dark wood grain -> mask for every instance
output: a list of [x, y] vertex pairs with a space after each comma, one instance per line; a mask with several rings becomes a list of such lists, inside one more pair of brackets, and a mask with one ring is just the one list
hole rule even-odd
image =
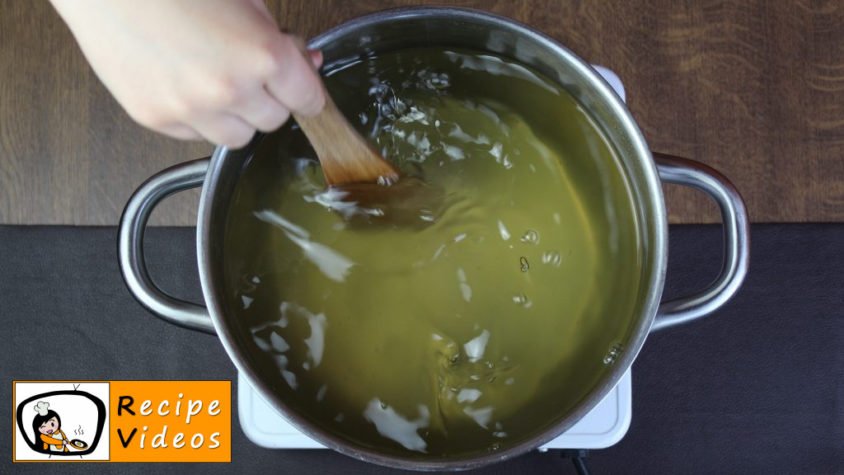
[[[529, 24], [551, 35], [587, 60], [613, 68], [626, 84], [630, 108], [653, 149], [696, 159], [716, 167], [732, 179], [748, 201], [751, 218], [757, 222], [844, 221], [844, 27], [844, 2], [803, 0], [787, 1], [750, 0], [733, 2], [654, 0], [608, 1], [528, 1], [480, 0], [447, 3], [492, 11]], [[130, 192], [149, 175], [165, 166], [209, 153], [211, 146], [194, 143], [181, 143], [155, 135], [133, 124], [114, 102], [90, 70], [66, 28], [45, 1], [8, 0], [0, 3], [0, 223], [114, 224]], [[270, 7], [283, 28], [309, 36], [358, 15], [390, 7], [434, 2], [309, 0], [270, 1]], [[716, 222], [715, 207], [696, 193], [670, 188], [667, 194], [671, 222]], [[194, 221], [196, 195], [172, 200], [160, 209], [158, 223], [188, 224]]]
[[[116, 223], [126, 201], [132, 192], [145, 178], [163, 168], [181, 161], [209, 154], [213, 147], [206, 144], [181, 142], [163, 137], [134, 124], [111, 97], [93, 73], [68, 30], [47, 1], [12, 0], [0, 2], [0, 222], [15, 224], [65, 224], [112, 225]], [[197, 196], [194, 191], [193, 196], [178, 196], [164, 204], [155, 214], [159, 223], [188, 223], [195, 219]]]

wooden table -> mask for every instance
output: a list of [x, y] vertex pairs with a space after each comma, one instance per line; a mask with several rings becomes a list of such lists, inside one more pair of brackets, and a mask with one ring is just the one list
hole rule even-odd
[[[844, 1], [741, 1], [733, 2], [657, 0], [603, 1], [484, 1], [451, 2], [460, 6], [485, 9], [520, 20], [546, 32], [589, 61], [615, 69], [627, 87], [630, 108], [653, 149], [697, 159], [718, 168], [734, 181], [745, 197], [754, 222], [844, 221], [844, 27]], [[0, 224], [114, 224], [132, 190], [149, 175], [166, 166], [210, 153], [210, 145], [198, 143], [182, 143], [155, 135], [132, 123], [94, 76], [65, 26], [46, 1], [10, 0], [0, 2]], [[270, 2], [281, 27], [310, 36], [347, 19], [376, 10], [410, 4], [403, 1], [288, 0]], [[672, 222], [716, 222], [715, 207], [693, 192], [669, 189], [667, 199]], [[156, 213], [157, 223], [186, 225], [195, 222], [196, 193], [173, 200]]]

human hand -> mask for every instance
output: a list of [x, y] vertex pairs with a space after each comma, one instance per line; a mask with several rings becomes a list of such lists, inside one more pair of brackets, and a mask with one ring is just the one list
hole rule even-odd
[[257, 130], [269, 132], [281, 126], [293, 111], [304, 116], [313, 116], [321, 110], [325, 102], [324, 91], [315, 68], [321, 67], [322, 57], [318, 51], [305, 52], [304, 43], [298, 38], [282, 33], [261, 0], [50, 0], [70, 28], [93, 69], [111, 93], [135, 121], [151, 129], [179, 139], [205, 139], [213, 143], [234, 148], [244, 146]]

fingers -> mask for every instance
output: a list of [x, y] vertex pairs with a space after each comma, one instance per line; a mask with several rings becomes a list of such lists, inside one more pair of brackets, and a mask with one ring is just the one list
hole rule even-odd
[[255, 128], [240, 117], [230, 113], [222, 112], [214, 112], [205, 116], [195, 119], [192, 124], [193, 128], [204, 138], [210, 142], [219, 145], [223, 145], [230, 148], [240, 148], [248, 144], [255, 132]]
[[164, 134], [170, 137], [182, 140], [201, 140], [204, 138], [191, 127], [184, 124], [169, 124], [167, 125], [163, 125], [155, 129], [159, 132]]
[[[283, 35], [277, 46], [275, 66], [268, 76], [266, 84], [268, 92], [291, 111], [311, 117], [321, 111], [325, 103], [325, 95], [322, 83], [312, 63], [313, 57], [306, 57], [304, 45], [297, 45], [296, 40], [289, 36]], [[321, 53], [316, 59], [321, 60]]]
[[323, 56], [321, 50], [317, 49], [308, 49], [305, 40], [299, 36], [291, 35], [285, 35], [286, 39], [292, 42], [293, 45], [299, 53], [307, 56], [316, 71], [321, 68], [323, 61]]
[[[230, 108], [233, 115], [237, 116], [256, 130], [263, 132], [271, 132], [282, 126], [288, 119], [290, 115], [290, 109], [297, 110], [303, 110], [305, 114], [318, 112], [322, 107], [321, 101], [322, 88], [321, 81], [315, 71], [323, 64], [323, 56], [320, 50], [306, 50], [304, 43], [301, 39], [284, 35], [281, 40], [291, 43], [295, 47], [295, 51], [291, 53], [285, 53], [291, 68], [298, 68], [305, 69], [306, 74], [302, 75], [292, 74], [281, 81], [288, 80], [295, 82], [289, 87], [285, 85], [280, 85], [278, 81], [278, 70], [274, 71], [264, 86], [255, 90]], [[276, 90], [283, 99], [271, 92]], [[304, 90], [299, 98], [294, 95]], [[308, 97], [308, 94], [316, 94], [318, 97]], [[288, 88], [279, 92], [279, 87]], [[301, 52], [306, 51], [306, 56]]]
[[263, 132], [271, 132], [277, 129], [286, 122], [290, 114], [288, 109], [272, 96], [263, 88], [259, 88], [249, 96], [245, 98], [231, 111], [241, 118], [253, 128]]
[[256, 131], [269, 133], [281, 127], [289, 118], [291, 110], [307, 115], [313, 115], [320, 111], [324, 104], [324, 92], [321, 80], [316, 71], [323, 64], [323, 56], [320, 50], [305, 50], [304, 44], [297, 38], [283, 35], [279, 47], [283, 55], [278, 67], [273, 70], [262, 87], [258, 86], [225, 109], [218, 111], [207, 111], [190, 119], [186, 124], [170, 125], [156, 129], [172, 137], [191, 140], [203, 138], [213, 143], [231, 148], [239, 148], [247, 144]]
[[[247, 145], [257, 131], [269, 133], [281, 127], [289, 118], [292, 111], [307, 116], [315, 115], [323, 108], [325, 101], [324, 87], [317, 71], [323, 61], [322, 53], [317, 50], [307, 50], [300, 39], [279, 33], [271, 48], [275, 58], [268, 69], [266, 62], [262, 62], [263, 67], [242, 77], [217, 82], [207, 81], [188, 92], [178, 92], [175, 99], [158, 108], [148, 107], [126, 108], [134, 120], [147, 127], [171, 137], [184, 140], [204, 139], [215, 144], [235, 148]], [[215, 88], [208, 85], [215, 84], [221, 85]]]
[[[288, 120], [291, 110], [301, 110], [303, 114], [314, 114], [319, 111], [324, 103], [321, 81], [315, 71], [322, 65], [323, 56], [320, 50], [304, 50], [304, 43], [299, 45], [294, 38], [295, 53], [287, 57], [296, 59], [291, 67], [305, 70], [305, 74], [294, 72], [285, 76], [280, 81], [278, 74], [273, 74], [267, 81], [266, 86], [258, 88], [233, 105], [229, 112], [250, 126], [253, 132], [256, 130], [268, 133], [278, 129]], [[299, 48], [307, 52], [307, 57], [303, 56]], [[284, 81], [291, 81], [293, 84], [285, 84]]]
[[247, 144], [256, 131], [271, 132], [282, 126], [290, 116], [290, 111], [263, 88], [257, 88], [256, 90], [233, 103], [227, 109], [197, 111], [193, 116], [184, 118], [185, 122], [156, 122], [145, 124], [149, 128], [173, 138], [184, 140], [198, 140], [205, 139], [217, 145], [225, 145], [231, 148], [237, 148]]

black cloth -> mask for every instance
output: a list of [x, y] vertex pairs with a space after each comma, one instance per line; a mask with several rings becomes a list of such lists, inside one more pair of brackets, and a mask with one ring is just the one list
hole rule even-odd
[[[650, 336], [633, 368], [633, 420], [627, 436], [613, 448], [591, 452], [588, 461], [594, 473], [844, 473], [844, 225], [759, 225], [753, 226], [751, 272], [741, 292], [725, 308], [704, 320]], [[128, 294], [117, 269], [115, 228], [30, 227], [0, 226], [0, 327], [2, 331], [0, 402], [10, 407], [12, 379], [235, 379], [235, 371], [216, 338], [176, 327], [151, 316]], [[0, 446], [7, 448], [0, 464], [1, 473], [260, 473], [392, 473], [387, 469], [365, 464], [327, 450], [287, 451], [262, 449], [249, 442], [237, 426], [233, 431], [232, 464], [21, 464], [11, 465], [11, 410], [0, 410]], [[670, 232], [670, 264], [665, 293], [676, 296], [701, 287], [714, 277], [720, 262], [720, 231], [718, 226], [673, 226]], [[177, 295], [201, 299], [195, 266], [194, 229], [164, 228], [147, 232], [147, 249], [151, 272], [162, 287]], [[477, 473], [575, 473], [571, 463], [553, 452], [535, 453], [482, 469]], [[39, 355], [45, 346], [61, 346], [64, 357], [49, 362]], [[233, 424], [240, 427], [234, 410]]]

